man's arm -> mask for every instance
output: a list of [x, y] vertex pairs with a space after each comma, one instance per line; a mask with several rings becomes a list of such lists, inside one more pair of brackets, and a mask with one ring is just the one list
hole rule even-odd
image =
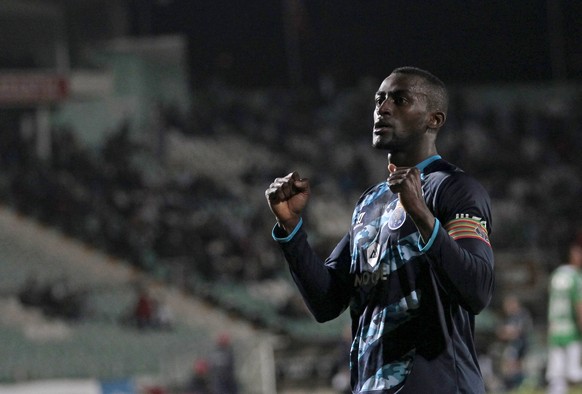
[[481, 312], [490, 302], [494, 287], [494, 259], [491, 247], [483, 241], [470, 238], [454, 240], [441, 225], [433, 243], [427, 253], [440, 278], [448, 285], [450, 296], [457, 298], [460, 304], [474, 314]]
[[[486, 218], [490, 224], [490, 214], [489, 199], [485, 190], [473, 180], [464, 176], [458, 177], [444, 186], [439, 187], [437, 204], [440, 217], [445, 223], [436, 218], [425, 202], [422, 191], [420, 172], [417, 168], [400, 168], [390, 165], [388, 182], [392, 191], [398, 193], [403, 206], [414, 222], [422, 238], [421, 250], [427, 254], [441, 280], [451, 297], [457, 298], [459, 303], [476, 315], [487, 306], [491, 299], [494, 285], [493, 254], [488, 238], [488, 230], [478, 222], [472, 223], [473, 217]], [[463, 224], [460, 233], [449, 233], [456, 215], [467, 215], [468, 222]]]
[[310, 193], [309, 181], [300, 177], [296, 171], [282, 178], [276, 178], [266, 191], [265, 195], [270, 208], [278, 221], [273, 230], [273, 238], [280, 244], [290, 268], [293, 277], [308, 307], [318, 322], [322, 322], [335, 318], [346, 308], [350, 296], [346, 278], [349, 268], [349, 240], [347, 236], [340, 242], [328, 259], [324, 262], [312, 249], [307, 241], [307, 235], [304, 231], [301, 215], [309, 199]]
[[340, 241], [328, 258], [324, 261], [314, 252], [308, 242], [306, 233], [301, 226], [294, 233], [291, 238], [278, 238], [286, 235], [277, 225], [273, 231], [274, 238], [279, 242], [291, 272], [293, 278], [309, 310], [318, 322], [323, 322], [331, 320], [337, 317], [347, 308], [351, 294], [349, 279], [350, 256], [349, 249], [349, 236], [347, 235]]
[[438, 232], [431, 247], [427, 252], [433, 265], [444, 283], [448, 283], [448, 287], [451, 296], [458, 298], [459, 303], [474, 314], [478, 313], [488, 305], [492, 297], [494, 286], [494, 257], [489, 238], [491, 222], [490, 203], [486, 190], [476, 181], [465, 174], [457, 173], [447, 178], [439, 188], [435, 210], [443, 223]]

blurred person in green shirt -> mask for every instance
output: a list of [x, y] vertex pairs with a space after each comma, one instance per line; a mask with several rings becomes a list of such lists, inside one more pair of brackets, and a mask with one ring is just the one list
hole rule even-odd
[[548, 394], [562, 394], [568, 392], [569, 383], [582, 383], [582, 237], [581, 233], [570, 245], [568, 263], [560, 266], [552, 273], [550, 280], [548, 314], [548, 360], [546, 374], [548, 385]]

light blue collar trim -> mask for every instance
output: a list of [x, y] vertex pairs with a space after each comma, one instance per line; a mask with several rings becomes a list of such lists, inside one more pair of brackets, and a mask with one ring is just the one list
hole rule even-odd
[[415, 166], [421, 171], [421, 172], [429, 165], [433, 162], [442, 158], [440, 155], [434, 155], [424, 160]]

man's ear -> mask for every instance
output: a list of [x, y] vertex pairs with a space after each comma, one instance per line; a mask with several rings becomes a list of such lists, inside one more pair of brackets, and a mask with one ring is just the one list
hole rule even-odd
[[444, 124], [446, 120], [446, 115], [445, 113], [440, 111], [435, 111], [437, 112], [432, 112], [430, 115], [429, 124], [429, 128], [433, 129], [437, 129], [441, 128]]

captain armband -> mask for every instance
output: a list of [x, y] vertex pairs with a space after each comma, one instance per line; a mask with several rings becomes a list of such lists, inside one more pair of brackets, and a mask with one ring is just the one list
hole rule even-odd
[[485, 223], [479, 217], [469, 217], [469, 215], [457, 215], [457, 217], [446, 224], [445, 228], [450, 236], [455, 240], [467, 238], [471, 238], [478, 239], [486, 243], [490, 246], [490, 242]]

